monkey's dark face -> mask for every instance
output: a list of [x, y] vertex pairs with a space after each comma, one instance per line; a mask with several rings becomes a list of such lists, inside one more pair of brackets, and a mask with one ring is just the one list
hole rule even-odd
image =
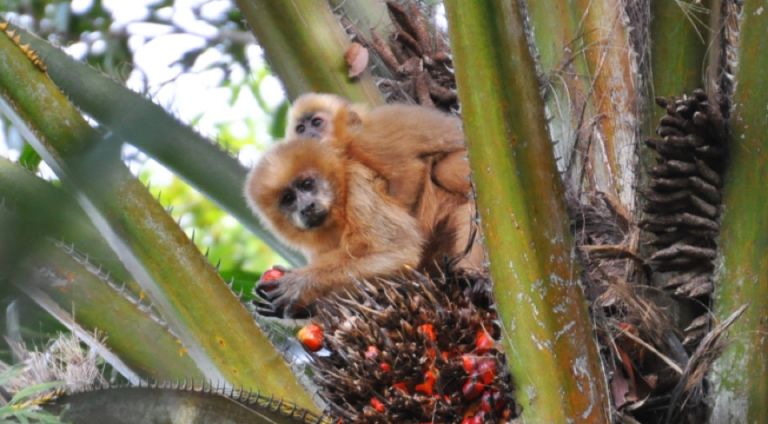
[[298, 229], [309, 230], [322, 226], [328, 216], [334, 199], [332, 188], [328, 181], [311, 172], [300, 176], [293, 180], [282, 192], [278, 201], [281, 212], [285, 214]]
[[329, 127], [330, 114], [322, 111], [316, 111], [304, 115], [298, 120], [294, 128], [295, 132], [300, 136], [318, 139], [322, 139], [327, 134]]

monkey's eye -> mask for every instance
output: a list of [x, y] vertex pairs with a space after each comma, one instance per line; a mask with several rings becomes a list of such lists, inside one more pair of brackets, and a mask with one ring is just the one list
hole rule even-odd
[[281, 206], [289, 206], [294, 203], [296, 199], [296, 195], [295, 194], [292, 190], [286, 190], [282, 195], [280, 199], [280, 202]]
[[309, 191], [313, 189], [315, 184], [313, 178], [306, 178], [302, 180], [298, 183], [298, 188], [303, 191]]
[[322, 118], [318, 117], [314, 117], [311, 121], [311, 126], [316, 128], [322, 126], [324, 122], [324, 121]]
[[306, 128], [304, 124], [300, 124], [296, 126], [296, 131], [298, 134], [302, 134], [305, 132]]

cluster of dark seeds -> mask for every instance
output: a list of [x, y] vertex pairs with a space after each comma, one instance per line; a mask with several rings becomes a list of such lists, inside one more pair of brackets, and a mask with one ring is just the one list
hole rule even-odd
[[[658, 98], [656, 103], [667, 110], [657, 130], [658, 137], [647, 140], [646, 144], [658, 153], [656, 164], [650, 169], [650, 188], [644, 192], [647, 201], [641, 226], [650, 236], [648, 242], [652, 252], [648, 258], [653, 270], [654, 283], [680, 297], [694, 299], [706, 306], [713, 289], [712, 275], [716, 253], [716, 239], [719, 229], [718, 217], [720, 209], [722, 176], [725, 152], [722, 122], [716, 110], [712, 110], [706, 94], [701, 90], [695, 90], [693, 95], [667, 99]], [[704, 316], [694, 320], [686, 330], [686, 345], [693, 346], [708, 329], [708, 319]]]
[[320, 396], [329, 403], [329, 415], [340, 417], [345, 422], [425, 422], [484, 423], [505, 422], [518, 415], [512, 396], [511, 380], [506, 368], [505, 356], [499, 349], [500, 329], [495, 312], [491, 305], [490, 282], [487, 276], [478, 274], [447, 275], [433, 279], [414, 272], [398, 278], [374, 283], [360, 283], [354, 294], [322, 300], [312, 321], [324, 329], [323, 350], [313, 354], [312, 368]]
[[434, 30], [418, 2], [401, 2], [390, 0], [386, 2], [394, 29], [391, 39], [386, 40], [373, 29], [369, 40], [360, 31], [352, 26], [349, 27], [357, 40], [374, 51], [393, 78], [381, 80], [379, 86], [389, 96], [391, 101], [406, 101], [409, 97], [424, 106], [433, 106], [446, 111], [458, 109], [458, 100], [450, 50], [444, 35]]

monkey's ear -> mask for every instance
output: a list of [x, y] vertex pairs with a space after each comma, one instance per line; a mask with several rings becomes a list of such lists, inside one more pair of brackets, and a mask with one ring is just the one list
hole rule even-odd
[[358, 127], [362, 124], [362, 120], [359, 114], [352, 110], [350, 110], [347, 115], [347, 126], [351, 128], [352, 127]]

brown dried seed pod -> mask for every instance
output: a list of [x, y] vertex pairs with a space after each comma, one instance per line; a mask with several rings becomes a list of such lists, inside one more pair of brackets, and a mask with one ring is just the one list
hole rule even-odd
[[678, 296], [683, 296], [687, 297], [694, 298], [706, 295], [709, 295], [713, 292], [714, 288], [712, 280], [709, 278], [697, 281], [692, 281], [677, 288], [673, 293]]
[[715, 218], [718, 213], [718, 207], [694, 195], [692, 195], [689, 200], [691, 205], [699, 212], [708, 218]]
[[682, 272], [689, 271], [692, 269], [701, 269], [704, 271], [709, 272], [714, 269], [714, 265], [710, 262], [698, 258], [684, 257], [680, 257], [669, 260], [655, 264], [654, 270], [660, 272]]
[[652, 202], [660, 205], [667, 204], [672, 204], [688, 198], [691, 194], [691, 191], [687, 190], [681, 190], [670, 193], [659, 193], [652, 191], [647, 190], [643, 190], [642, 193], [646, 199]]
[[686, 176], [698, 171], [697, 170], [697, 165], [694, 163], [676, 160], [669, 160], [657, 165], [653, 166], [650, 172], [652, 176], [664, 177], [675, 176]]
[[402, 44], [410, 49], [416, 56], [420, 58], [423, 54], [420, 46], [416, 39], [409, 34], [409, 33], [402, 30], [397, 30], [394, 36], [396, 40], [402, 42]]
[[663, 249], [662, 249], [654, 253], [650, 258], [651, 261], [664, 261], [680, 257], [688, 257], [694, 259], [707, 259], [711, 260], [716, 257], [716, 253], [715, 249], [705, 248], [683, 244], [676, 244]]
[[695, 111], [692, 117], [693, 124], [700, 127], [709, 126], [710, 122], [708, 116], [704, 113], [700, 111]]
[[694, 158], [697, 170], [701, 177], [715, 186], [719, 188], [722, 184], [722, 179], [719, 174], [704, 161]]
[[689, 182], [687, 178], [655, 178], [649, 183], [652, 189], [658, 192], [676, 192], [680, 191], [689, 187]]
[[384, 63], [393, 71], [397, 70], [400, 66], [400, 62], [393, 51], [387, 43], [379, 36], [377, 32], [372, 30], [371, 33], [372, 43], [372, 47], [377, 53]]
[[688, 149], [670, 145], [666, 143], [664, 139], [650, 138], [645, 140], [645, 144], [655, 150], [666, 159], [671, 159], [686, 160], [690, 161], [693, 157], [693, 153]]
[[697, 135], [691, 134], [681, 134], [679, 135], [675, 135], [667, 137], [664, 141], [667, 146], [674, 147], [682, 149], [687, 149], [690, 147], [696, 147], [703, 146], [707, 141], [701, 137]]
[[690, 131], [690, 122], [679, 117], [671, 115], [667, 115], [662, 118], [660, 122], [660, 126], [664, 127], [664, 126], [677, 128], [682, 131]]
[[722, 160], [725, 153], [724, 149], [717, 146], [708, 145], [710, 146], [705, 146], [697, 147], [695, 150], [696, 155], [703, 158], [711, 159], [715, 159]]
[[696, 176], [691, 176], [688, 180], [690, 184], [690, 188], [704, 199], [711, 203], [719, 204], [721, 200], [721, 195], [719, 189], [713, 185]]
[[678, 128], [670, 126], [662, 126], [657, 129], [657, 135], [665, 138], [669, 137], [678, 136], [684, 135], [684, 131]]
[[673, 289], [693, 281], [698, 282], [705, 280], [707, 276], [702, 274], [703, 270], [700, 269], [676, 275], [663, 282], [660, 286], [666, 289]]
[[698, 228], [717, 231], [719, 228], [718, 224], [713, 220], [694, 215], [686, 212], [684, 213], [675, 214], [667, 216], [661, 216], [657, 218], [655, 224], [666, 227], [675, 226]]
[[658, 248], [662, 248], [679, 242], [682, 243], [696, 245], [706, 242], [707, 239], [703, 239], [692, 235], [686, 231], [676, 231], [674, 232], [668, 232], [657, 234], [649, 238], [648, 244]]

